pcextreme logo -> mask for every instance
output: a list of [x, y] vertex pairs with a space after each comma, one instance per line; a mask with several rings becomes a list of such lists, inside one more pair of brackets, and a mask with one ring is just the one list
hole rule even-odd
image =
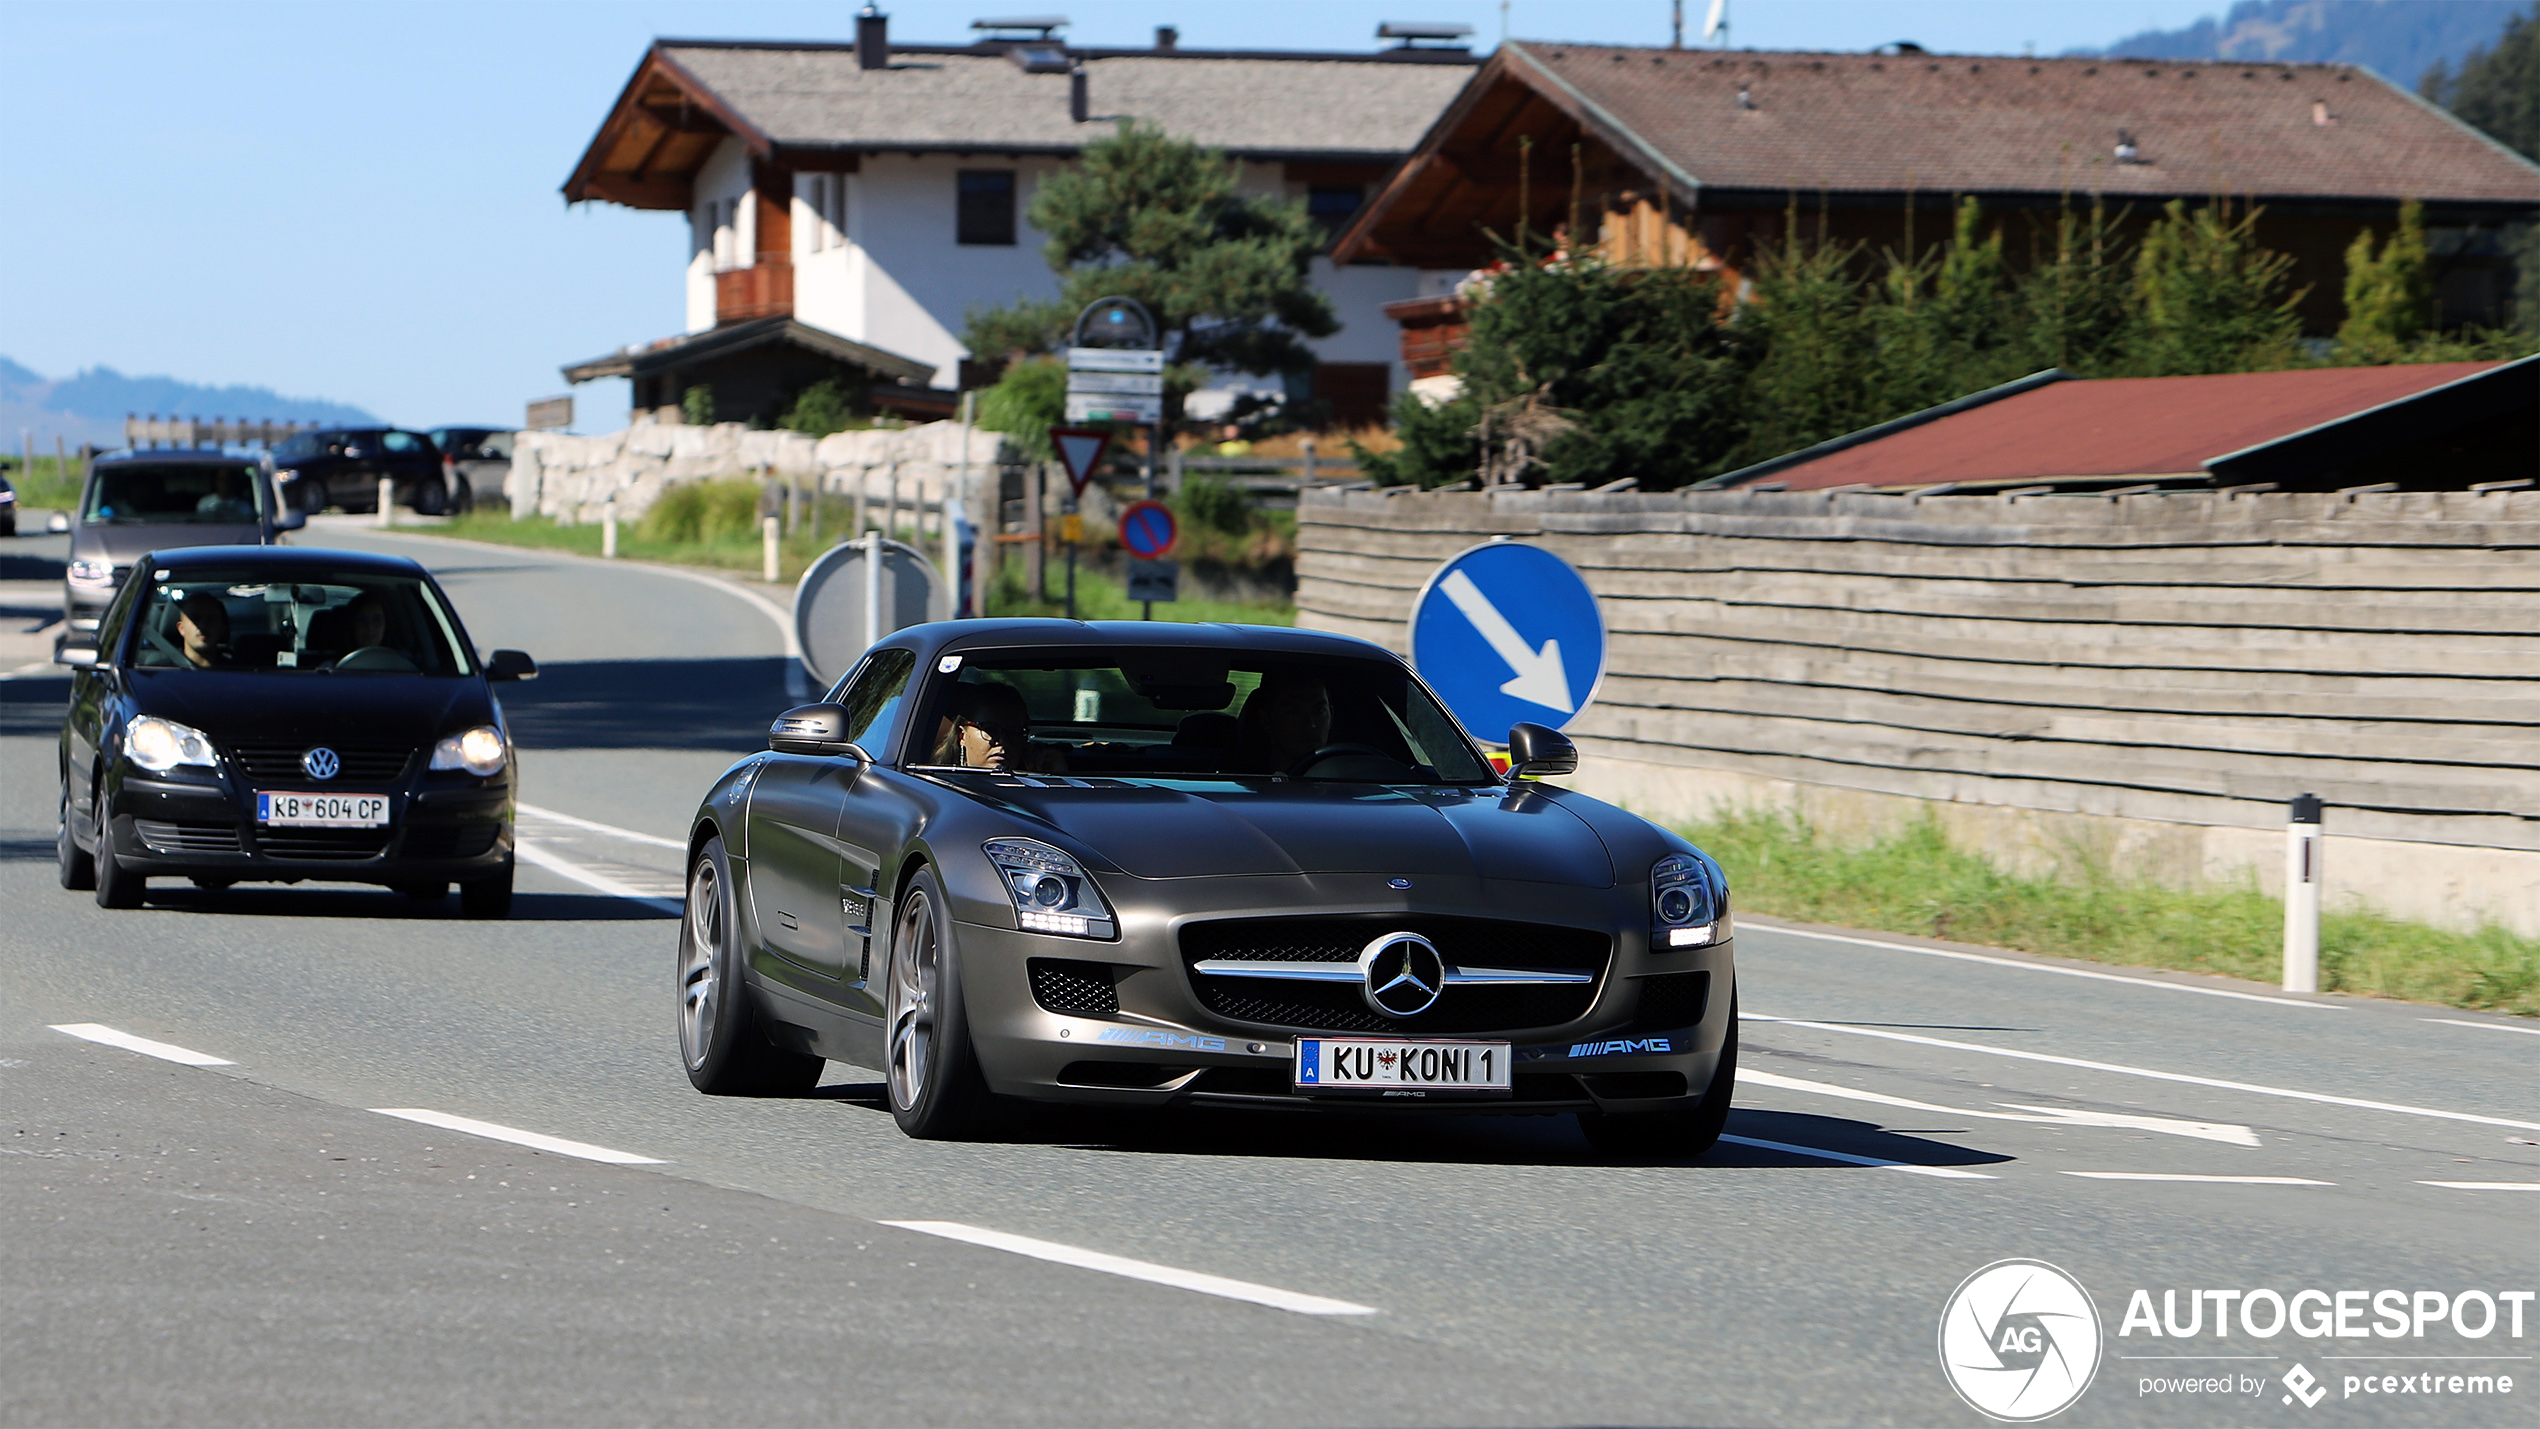
[[2007, 1259], [1985, 1266], [1964, 1280], [1946, 1302], [1940, 1324], [1939, 1349], [1943, 1370], [1954, 1390], [1975, 1410], [1998, 1421], [2025, 1423], [2051, 1418], [2076, 1402], [2091, 1384], [2102, 1355], [2102, 1326], [2091, 1298], [2075, 1278], [2051, 1264], [2029, 1259]]

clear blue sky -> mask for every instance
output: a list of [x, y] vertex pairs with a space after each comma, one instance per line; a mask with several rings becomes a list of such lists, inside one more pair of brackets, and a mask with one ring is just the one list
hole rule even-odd
[[[10, 112], [6, 220], [0, 228], [0, 353], [55, 378], [92, 365], [357, 403], [401, 424], [518, 423], [524, 400], [565, 390], [557, 367], [680, 328], [685, 229], [677, 215], [563, 204], [557, 188], [653, 36], [844, 39], [851, 32], [851, 0], [386, 3], [129, 3], [0, 2], [0, 105]], [[1940, 51], [2050, 53], [2186, 23], [2223, 8], [2218, 0], [1730, 0], [1731, 39], [1738, 47], [1852, 49], [1908, 38]], [[1371, 48], [1380, 19], [1463, 21], [1486, 48], [1502, 34], [1498, 0], [1289, 0], [1277, 5], [1181, 0], [977, 0], [889, 5], [895, 38], [960, 43], [972, 18], [1027, 10], [1069, 13], [1080, 44], [1148, 44], [1157, 24], [1175, 24], [1191, 47]], [[1515, 37], [1658, 44], [1668, 37], [1668, 0], [1510, 0], [1506, 31]], [[623, 383], [582, 388], [581, 429], [622, 425]], [[1709, 0], [1685, 0], [1689, 35], [1697, 31]]]

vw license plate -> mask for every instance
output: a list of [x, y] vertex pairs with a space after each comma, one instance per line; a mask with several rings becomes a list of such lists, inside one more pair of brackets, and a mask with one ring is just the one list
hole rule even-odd
[[353, 795], [273, 792], [260, 792], [257, 796], [257, 822], [267, 826], [360, 828], [375, 827], [388, 822], [388, 798], [383, 795]]
[[1425, 1096], [1434, 1092], [1490, 1095], [1511, 1089], [1511, 1047], [1508, 1043], [1411, 1040], [1299, 1038], [1294, 1082], [1301, 1091], [1356, 1092], [1388, 1096]]

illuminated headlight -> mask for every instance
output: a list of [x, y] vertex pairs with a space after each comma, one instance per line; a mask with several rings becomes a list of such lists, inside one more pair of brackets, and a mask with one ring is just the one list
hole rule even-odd
[[163, 772], [181, 765], [216, 766], [216, 756], [207, 736], [189, 726], [156, 717], [142, 716], [134, 719], [125, 730], [124, 743], [126, 756], [137, 766], [151, 772]]
[[110, 561], [83, 558], [71, 561], [66, 569], [70, 583], [81, 585], [111, 585], [113, 578], [113, 567]]
[[509, 755], [501, 733], [490, 726], [480, 726], [441, 740], [435, 745], [429, 767], [434, 770], [462, 769], [481, 777], [495, 774], [505, 767]]
[[1019, 926], [1028, 931], [1107, 940], [1117, 935], [1114, 917], [1077, 861], [1054, 846], [1028, 839], [996, 839], [983, 844], [983, 850], [997, 870], [1014, 905]]
[[1724, 940], [1730, 935], [1726, 907], [1715, 905], [1710, 884], [1699, 860], [1689, 855], [1673, 855], [1659, 861], [1650, 872], [1653, 903], [1653, 946], [1662, 949], [1700, 947]]

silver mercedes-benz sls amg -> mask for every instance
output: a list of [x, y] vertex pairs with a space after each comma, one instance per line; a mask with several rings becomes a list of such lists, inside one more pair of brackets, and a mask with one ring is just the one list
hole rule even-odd
[[883, 1071], [896, 1121], [913, 1137], [964, 1136], [1004, 1102], [1578, 1115], [1590, 1141], [1608, 1152], [1686, 1155], [1720, 1135], [1735, 1080], [1736, 1000], [1728, 890], [1718, 864], [1680, 837], [1626, 811], [1537, 779], [1574, 770], [1576, 749], [1550, 728], [1516, 725], [1505, 779], [1399, 657], [1358, 639], [1269, 627], [979, 619], [917, 626], [878, 643], [822, 702], [784, 712], [759, 753], [718, 778], [694, 815], [677, 967], [680, 1047], [692, 1082], [708, 1094], [807, 1093], [830, 1058]]

